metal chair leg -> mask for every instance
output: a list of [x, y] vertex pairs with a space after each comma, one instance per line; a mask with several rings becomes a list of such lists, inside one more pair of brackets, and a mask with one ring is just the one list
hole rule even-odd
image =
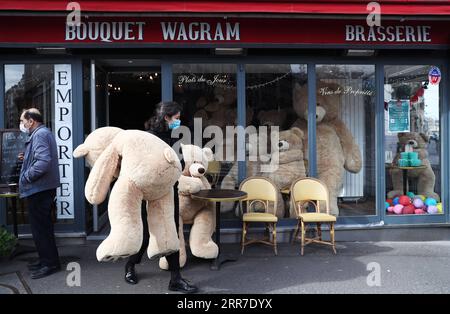
[[332, 243], [332, 247], [334, 254], [337, 254], [335, 246], [335, 234], [334, 223], [331, 223], [330, 226], [330, 235]]
[[301, 219], [301, 253], [302, 257], [304, 253], [305, 239], [305, 233], [306, 235], [305, 225], [303, 221]]
[[320, 241], [322, 241], [322, 236], [321, 223], [317, 223], [317, 234]]
[[273, 237], [273, 241], [274, 245], [275, 255], [277, 255], [277, 243], [276, 228], [276, 223], [274, 223], [273, 226], [273, 232], [272, 230]]
[[243, 222], [242, 238], [241, 245], [241, 255], [243, 255], [245, 246], [245, 240], [247, 231], [246, 228], [247, 226], [245, 222]]

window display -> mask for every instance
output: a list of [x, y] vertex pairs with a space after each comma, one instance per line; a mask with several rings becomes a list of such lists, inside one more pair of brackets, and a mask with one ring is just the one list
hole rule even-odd
[[440, 73], [436, 67], [423, 65], [411, 66], [390, 65], [384, 67], [385, 75], [384, 93], [385, 103], [385, 152], [386, 174], [386, 198], [385, 207], [388, 215], [443, 214], [440, 193], [441, 188], [440, 177], [440, 114], [439, 79], [436, 79], [436, 73]]
[[[330, 195], [330, 212], [336, 216], [346, 216], [375, 215], [375, 209], [375, 110], [375, 65], [316, 65], [317, 80], [316, 85], [317, 91], [316, 98], [317, 173], [319, 178], [327, 185]], [[297, 88], [294, 106], [299, 116], [307, 114], [307, 102], [302, 89]], [[295, 124], [304, 129], [305, 119], [299, 118]]]

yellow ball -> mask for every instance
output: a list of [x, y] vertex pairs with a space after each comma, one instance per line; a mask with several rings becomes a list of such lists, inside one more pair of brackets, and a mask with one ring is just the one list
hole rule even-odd
[[438, 203], [437, 205], [438, 213], [443, 213], [442, 204], [443, 203]]

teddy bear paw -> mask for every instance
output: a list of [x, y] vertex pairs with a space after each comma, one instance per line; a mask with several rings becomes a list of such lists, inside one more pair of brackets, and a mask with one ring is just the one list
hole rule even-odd
[[210, 259], [215, 258], [218, 256], [219, 250], [217, 244], [212, 241], [209, 241], [209, 242], [203, 245], [191, 245], [191, 251], [194, 256], [201, 258]]
[[113, 241], [109, 236], [101, 243], [96, 252], [97, 260], [101, 262], [115, 261], [121, 258], [125, 258], [137, 253], [140, 247], [139, 243], [134, 244], [127, 241]]

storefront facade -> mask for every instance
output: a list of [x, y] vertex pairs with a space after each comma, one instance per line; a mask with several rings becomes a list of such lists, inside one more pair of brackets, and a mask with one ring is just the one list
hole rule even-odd
[[[304, 163], [307, 175], [320, 177], [331, 186], [335, 186], [335, 209], [340, 227], [355, 226], [362, 228], [403, 225], [449, 225], [449, 144], [450, 110], [448, 69], [450, 64], [450, 4], [421, 7], [419, 0], [415, 8], [419, 14], [406, 5], [388, 6], [379, 26], [368, 27], [365, 14], [366, 4], [343, 7], [335, 3], [328, 11], [321, 6], [334, 1], [318, 1], [319, 14], [310, 8], [303, 7], [294, 12], [286, 12], [267, 1], [267, 13], [242, 11], [239, 5], [225, 17], [213, 4], [209, 11], [192, 8], [190, 12], [143, 8], [144, 13], [117, 7], [114, 13], [100, 6], [90, 7], [94, 1], [81, 1], [81, 20], [79, 25], [67, 25], [67, 14], [60, 8], [34, 8], [25, 13], [23, 8], [1, 8], [0, 37], [0, 129], [17, 128], [21, 110], [32, 105], [42, 110], [46, 123], [55, 133], [58, 145], [62, 186], [58, 191], [56, 231], [68, 234], [86, 234], [100, 228], [105, 219], [106, 204], [93, 208], [84, 199], [84, 183], [89, 171], [81, 160], [71, 158], [71, 153], [93, 129], [107, 125], [141, 129], [159, 100], [174, 100], [184, 105], [183, 124], [194, 142], [200, 137], [201, 144], [211, 144], [215, 125], [226, 135], [227, 126], [255, 127], [259, 135], [276, 127], [280, 130], [279, 145], [288, 151], [294, 149], [290, 132], [295, 125], [303, 131]], [[220, 187], [235, 187], [246, 177], [254, 174], [258, 161], [221, 156], [219, 175], [210, 177]], [[401, 154], [409, 143], [414, 143], [423, 167], [404, 171], [398, 168], [400, 158], [413, 165], [413, 161]], [[342, 122], [346, 130], [337, 139], [352, 146], [338, 151], [331, 149], [334, 144], [326, 135], [327, 125], [335, 125]], [[223, 206], [223, 228], [239, 230], [241, 212], [234, 206]], [[299, 176], [296, 166], [282, 164], [272, 177], [280, 182], [292, 175]], [[288, 228], [295, 225], [286, 201], [280, 215], [280, 225]], [[409, 195], [412, 205], [394, 213], [395, 196]], [[20, 232], [28, 233], [26, 204], [19, 203]], [[1, 204], [0, 225], [11, 224], [9, 204]], [[248, 153], [247, 137], [237, 135], [236, 150]], [[359, 166], [352, 164], [352, 150], [359, 151]], [[342, 155], [346, 156], [344, 167], [337, 168]], [[404, 175], [409, 179], [405, 190], [403, 183]]]

